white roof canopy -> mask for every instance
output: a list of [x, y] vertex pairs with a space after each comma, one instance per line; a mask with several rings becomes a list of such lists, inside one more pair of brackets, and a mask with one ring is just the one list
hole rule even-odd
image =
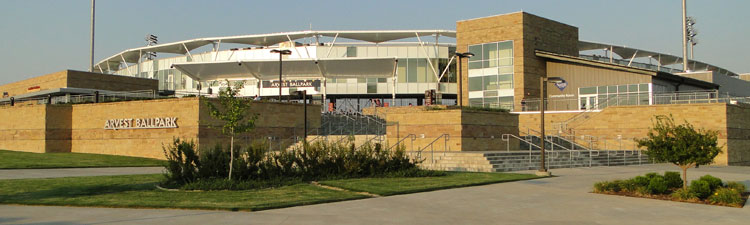
[[95, 65], [95, 69], [109, 69], [108, 66], [113, 69], [123, 63], [138, 63], [141, 56], [148, 52], [185, 54], [194, 49], [213, 43], [223, 43], [244, 44], [260, 46], [271, 46], [283, 42], [297, 40], [303, 38], [324, 36], [322, 37], [344, 38], [374, 43], [378, 43], [402, 39], [434, 35], [439, 36], [456, 38], [456, 32], [448, 30], [384, 30], [362, 31], [310, 31], [303, 31], [263, 34], [202, 38], [142, 47], [125, 50], [121, 52], [106, 58]]
[[[661, 53], [639, 49], [623, 46], [600, 43], [585, 41], [579, 41], [578, 45], [579, 51], [596, 50], [610, 50], [624, 59], [631, 59], [636, 58], [649, 57], [658, 62], [661, 66], [665, 66], [683, 63], [682, 57]], [[738, 76], [738, 75], [723, 68], [696, 60], [688, 59], [688, 68], [693, 71], [707, 71], [714, 70], [722, 74], [730, 76]]]
[[[390, 57], [386, 58], [337, 58], [315, 59], [283, 59], [282, 77], [286, 78], [308, 78], [315, 77], [338, 78], [378, 78], [393, 77], [397, 63], [396, 58]], [[232, 79], [253, 77], [260, 80], [267, 80], [278, 79], [279, 73], [279, 60], [255, 60], [237, 61], [176, 63], [172, 65], [175, 68], [195, 80], [202, 81], [224, 79]]]

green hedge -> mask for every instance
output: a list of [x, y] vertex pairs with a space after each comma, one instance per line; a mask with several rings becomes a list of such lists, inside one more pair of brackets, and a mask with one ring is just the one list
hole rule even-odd
[[176, 139], [171, 145], [163, 148], [167, 159], [165, 186], [196, 190], [247, 189], [278, 186], [290, 183], [317, 180], [369, 177], [408, 177], [443, 176], [445, 172], [425, 171], [418, 168], [415, 161], [411, 160], [405, 153], [402, 146], [392, 150], [384, 150], [380, 144], [370, 145], [364, 145], [357, 149], [353, 143], [345, 143], [341, 144], [324, 142], [318, 142], [307, 144], [303, 147], [288, 151], [269, 152], [265, 143], [255, 143], [245, 147], [235, 147], [235, 156], [232, 177], [233, 181], [220, 181], [228, 177], [230, 150], [219, 145], [212, 148], [196, 150], [195, 143]]
[[621, 194], [642, 196], [661, 195], [667, 195], [676, 200], [689, 201], [702, 201], [714, 204], [736, 206], [740, 206], [744, 201], [742, 194], [747, 190], [744, 184], [736, 182], [728, 182], [725, 184], [721, 179], [708, 175], [703, 176], [698, 179], [691, 182], [689, 188], [682, 188], [683, 182], [678, 172], [665, 172], [664, 175], [653, 173], [649, 173], [642, 176], [638, 176], [625, 180], [618, 180], [598, 182], [594, 184], [594, 192], [599, 193]]

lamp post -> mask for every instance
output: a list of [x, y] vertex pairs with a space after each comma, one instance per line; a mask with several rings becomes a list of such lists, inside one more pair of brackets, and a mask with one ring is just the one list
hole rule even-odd
[[463, 108], [462, 99], [462, 68], [461, 63], [463, 58], [469, 58], [473, 56], [474, 56], [474, 54], [470, 52], [458, 53], [458, 52], [454, 55], [458, 57], [458, 69], [457, 67], [458, 73], [458, 103], [459, 107]]
[[540, 118], [541, 122], [540, 127], [540, 133], [541, 133], [540, 137], [541, 141], [540, 150], [540, 168], [536, 174], [540, 176], [550, 176], [551, 174], [547, 171], [545, 163], [545, 139], [546, 141], [545, 132], [545, 126], [544, 113], [546, 105], [545, 102], [545, 97], [546, 87], [547, 82], [554, 83], [560, 83], [564, 81], [561, 77], [542, 77], [540, 80]]
[[291, 55], [291, 51], [289, 50], [284, 50], [274, 49], [269, 52], [274, 53], [278, 53], [279, 55], [279, 97], [278, 99], [280, 103], [282, 100], [282, 89], [283, 85], [282, 74], [282, 61], [283, 55]]

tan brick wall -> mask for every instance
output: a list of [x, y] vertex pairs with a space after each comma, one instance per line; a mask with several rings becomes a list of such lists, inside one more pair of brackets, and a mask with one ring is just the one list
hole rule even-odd
[[[0, 86], [0, 98], [3, 92], [8, 92], [10, 97], [22, 94], [45, 90], [70, 87], [73, 88], [81, 88], [107, 90], [114, 91], [124, 91], [151, 90], [158, 91], [158, 80], [143, 78], [95, 73], [71, 70], [65, 70], [53, 73], [32, 78]], [[28, 90], [29, 88], [39, 86], [39, 89]]]
[[[746, 119], [750, 114], [750, 106], [729, 105], [722, 103], [708, 103], [706, 104], [660, 105], [644, 106], [623, 106], [609, 107], [600, 112], [591, 112], [589, 119], [576, 119], [568, 126], [577, 136], [588, 135], [598, 137], [598, 142], [593, 145], [598, 149], [635, 149], [634, 138], [644, 138], [652, 124], [652, 119], [657, 115], [672, 115], [677, 123], [688, 122], [700, 129], [717, 130], [719, 134], [719, 145], [723, 147], [723, 152], [715, 158], [715, 164], [720, 165], [750, 165], [750, 123]], [[548, 134], [554, 134], [558, 130], [555, 124], [566, 120], [578, 113], [556, 113], [554, 114], [545, 114], [545, 126]], [[521, 114], [519, 118], [520, 122], [519, 126], [522, 131], [527, 127], [532, 129], [539, 130], [539, 114]]]
[[[215, 143], [228, 141], [218, 130], [220, 123], [210, 117], [207, 112], [205, 104], [198, 98], [171, 99], [71, 105], [45, 105], [0, 107], [0, 117], [9, 119], [0, 120], [0, 149], [36, 152], [74, 152], [134, 156], [154, 158], [165, 158], [161, 147], [172, 142], [173, 138], [180, 138], [194, 141], [201, 147], [212, 147]], [[296, 135], [302, 136], [303, 125], [302, 106], [298, 104], [255, 102], [249, 112], [259, 115], [255, 129], [246, 136], [261, 140], [268, 136], [287, 138]], [[105, 121], [110, 119], [149, 118], [155, 117], [177, 117], [178, 128], [104, 130]], [[308, 110], [309, 128], [319, 127], [320, 123], [320, 105], [309, 105]], [[241, 137], [237, 141], [239, 145], [246, 140]]]
[[[461, 21], [457, 21], [457, 47], [457, 52], [466, 52], [469, 45], [492, 42], [513, 40], [514, 50], [514, 91], [516, 108], [520, 109], [520, 100], [529, 93], [530, 98], [539, 98], [540, 77], [546, 76], [546, 65], [545, 60], [535, 55], [535, 50], [541, 50], [574, 56], [578, 56], [578, 28], [524, 12], [507, 14]], [[462, 74], [463, 97], [464, 105], [468, 104], [468, 61], [463, 59], [461, 68]]]
[[[518, 117], [514, 114], [494, 112], [488, 112], [462, 111], [458, 109], [428, 110], [423, 106], [378, 108], [378, 115], [384, 116], [387, 124], [386, 135], [390, 146], [410, 134], [415, 134], [417, 138], [413, 143], [408, 140], [403, 143], [408, 150], [416, 150], [426, 147], [437, 138], [445, 133], [449, 135], [447, 143], [449, 151], [479, 151], [506, 150], [508, 144], [501, 139], [503, 133], [518, 134]], [[440, 139], [431, 146], [437, 151], [444, 151], [446, 143], [444, 139]], [[373, 114], [374, 108], [368, 108], [364, 110], [366, 114]], [[513, 148], [518, 146], [518, 141], [513, 141], [509, 143]]]
[[[67, 70], [62, 71], [28, 79], [0, 86], [0, 96], [1, 98], [3, 93], [8, 91], [9, 97], [38, 91], [51, 89], [65, 87], [67, 86]], [[29, 88], [39, 86], [39, 89], [28, 90]]]
[[6, 107], [0, 107], [0, 149], [33, 152], [41, 153], [45, 152], [45, 126], [46, 106], [28, 106]]

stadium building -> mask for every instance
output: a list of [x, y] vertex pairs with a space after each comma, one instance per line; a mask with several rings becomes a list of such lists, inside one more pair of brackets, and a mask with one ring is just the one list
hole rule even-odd
[[[308, 31], [202, 38], [128, 49], [104, 59], [94, 66], [94, 73], [67, 71], [0, 86], [2, 105], [73, 103], [83, 98], [96, 103], [103, 98], [173, 96], [177, 99], [98, 104], [62, 110], [67, 125], [48, 124], [60, 113], [55, 110], [44, 110], [47, 124], [40, 134], [56, 134], [49, 129], [66, 131], [57, 136], [0, 139], [0, 148], [24, 150], [31, 140], [70, 141], [70, 145], [36, 144], [33, 151], [46, 151], [89, 152], [159, 157], [161, 146], [175, 136], [198, 139], [200, 143], [212, 143], [218, 134], [199, 121], [209, 120], [201, 100], [185, 96], [214, 96], [229, 84], [225, 80], [245, 82], [241, 95], [263, 99], [256, 110], [267, 117], [255, 133], [248, 135], [246, 139], [292, 140], [283, 146], [293, 146], [304, 133], [312, 140], [334, 136], [336, 141], [353, 134], [358, 142], [384, 141], [391, 145], [410, 143], [406, 148], [423, 158], [427, 150], [432, 168], [484, 171], [531, 169], [540, 145], [551, 147], [554, 167], [643, 163], [644, 157], [633, 139], [645, 137], [654, 116], [671, 115], [678, 121], [688, 121], [700, 128], [717, 130], [724, 151], [715, 161], [721, 165], [750, 165], [750, 124], [744, 120], [750, 115], [750, 79], [716, 65], [690, 59], [684, 72], [681, 57], [651, 50], [580, 40], [577, 27], [523, 12], [457, 21], [455, 30]], [[120, 121], [124, 118], [169, 119], [174, 126], [155, 129], [112, 130], [97, 127], [109, 121]], [[296, 98], [298, 91], [305, 91], [317, 111], [309, 115], [315, 122], [308, 127], [299, 119], [300, 105], [277, 101]], [[90, 146], [106, 144], [108, 139], [126, 140], [117, 146], [138, 147], [142, 152], [110, 152]], [[497, 157], [527, 157], [529, 164], [513, 163], [514, 167], [505, 167]], [[6, 107], [0, 110], [9, 119], [21, 111]], [[88, 118], [86, 128], [76, 128], [78, 117]], [[114, 117], [108, 108], [122, 109]], [[548, 114], [541, 118], [542, 105]], [[149, 142], [133, 142], [145, 137]], [[20, 129], [26, 125], [9, 124]], [[175, 130], [163, 133], [160, 129]], [[492, 109], [506, 109], [508, 113]]]

